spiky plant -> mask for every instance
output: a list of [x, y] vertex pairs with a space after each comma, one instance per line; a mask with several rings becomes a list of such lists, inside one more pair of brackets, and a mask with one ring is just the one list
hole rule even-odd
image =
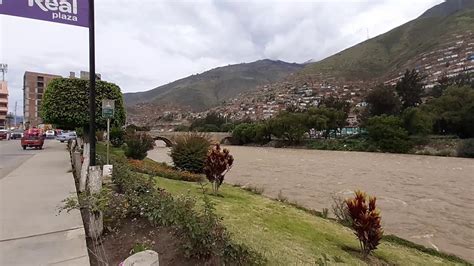
[[363, 257], [365, 258], [369, 255], [371, 251], [376, 249], [382, 239], [383, 233], [381, 225], [381, 217], [380, 212], [376, 207], [376, 197], [369, 197], [367, 202], [367, 194], [361, 191], [355, 191], [355, 197], [351, 199], [347, 199], [346, 202], [352, 221], [352, 228], [359, 240]]
[[232, 167], [234, 160], [233, 156], [230, 154], [228, 149], [221, 150], [220, 144], [216, 144], [209, 152], [205, 161], [204, 172], [207, 178], [213, 185], [213, 192], [216, 194], [219, 188], [224, 180], [225, 176]]

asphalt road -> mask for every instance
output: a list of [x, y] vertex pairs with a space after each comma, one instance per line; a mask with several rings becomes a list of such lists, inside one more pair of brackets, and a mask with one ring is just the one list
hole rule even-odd
[[[0, 180], [6, 176], [11, 172], [20, 166], [27, 160], [37, 153], [41, 153], [43, 151], [31, 149], [23, 150], [20, 144], [20, 140], [0, 140]], [[44, 145], [44, 149], [48, 149], [48, 142], [55, 140], [46, 140]]]

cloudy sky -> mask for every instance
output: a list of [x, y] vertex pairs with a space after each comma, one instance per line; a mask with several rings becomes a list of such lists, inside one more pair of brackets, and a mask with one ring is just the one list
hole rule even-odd
[[[148, 90], [186, 76], [224, 65], [253, 61], [266, 58], [301, 63], [311, 59], [319, 60], [366, 39], [368, 34], [373, 37], [415, 18], [432, 6], [443, 0], [430, 0], [292, 1], [263, 0], [233, 1], [216, 0], [212, 1], [140, 0], [96, 0], [96, 56], [97, 72], [102, 74], [104, 79], [119, 84], [124, 92], [130, 92]], [[25, 70], [67, 76], [70, 71], [88, 70], [88, 30], [84, 28], [0, 15], [0, 63], [7, 63], [9, 67], [8, 79], [10, 94], [10, 111], [14, 109], [14, 102], [18, 100], [18, 114], [22, 114], [22, 80]]]

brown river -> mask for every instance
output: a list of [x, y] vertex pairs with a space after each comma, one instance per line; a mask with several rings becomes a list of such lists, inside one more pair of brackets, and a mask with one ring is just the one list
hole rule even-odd
[[[235, 159], [234, 167], [226, 177], [226, 182], [233, 184], [250, 185], [264, 188], [264, 195], [276, 198], [280, 192], [291, 201], [295, 201], [306, 207], [318, 210], [325, 208], [331, 209], [333, 194], [345, 197], [352, 196], [354, 190], [360, 189], [376, 197], [381, 210], [383, 226], [386, 234], [394, 234], [414, 242], [449, 253], [455, 254], [474, 263], [474, 159], [392, 154], [326, 151], [297, 149], [281, 149], [257, 147], [228, 146]], [[169, 150], [160, 144], [155, 150], [149, 152], [149, 157], [155, 160], [170, 163]]]

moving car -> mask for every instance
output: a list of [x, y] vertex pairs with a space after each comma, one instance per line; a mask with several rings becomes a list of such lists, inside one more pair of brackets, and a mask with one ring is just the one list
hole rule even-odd
[[43, 148], [44, 140], [42, 131], [39, 129], [34, 128], [25, 131], [23, 136], [21, 140], [21, 146], [25, 151], [27, 147], [31, 147], [37, 149], [41, 149]]
[[0, 129], [0, 140], [8, 140], [9, 138], [9, 131], [4, 129]]
[[73, 132], [63, 132], [55, 138], [58, 140], [63, 143], [64, 142], [66, 142], [72, 139], [76, 139], [76, 132], [72, 131]]
[[10, 139], [21, 139], [23, 136], [24, 135], [22, 131], [12, 131], [10, 135]]
[[47, 139], [54, 139], [55, 137], [55, 131], [53, 130], [47, 130], [45, 134]]

